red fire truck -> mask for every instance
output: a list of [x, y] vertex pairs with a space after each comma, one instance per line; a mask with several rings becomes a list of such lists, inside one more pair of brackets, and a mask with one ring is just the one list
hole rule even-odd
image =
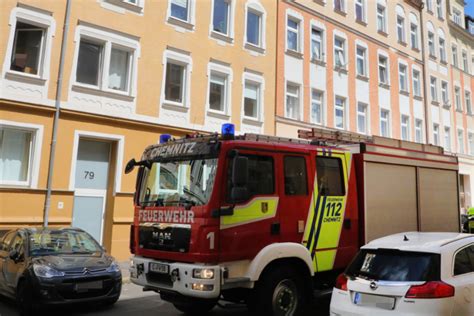
[[198, 135], [177, 139], [162, 134], [159, 144], [148, 146], [138, 162], [133, 159], [127, 164], [126, 174], [139, 165], [136, 187], [134, 222], [131, 229], [131, 281], [161, 295], [162, 299], [172, 302], [177, 309], [189, 313], [203, 313], [213, 308], [219, 300], [246, 303], [251, 310], [266, 315], [298, 315], [311, 298], [314, 289], [330, 286], [363, 244], [378, 237], [402, 231], [460, 231], [458, 199], [458, 165], [456, 157], [443, 154], [442, 148], [376, 137], [365, 137], [344, 132], [323, 130], [299, 131], [300, 140], [254, 135], [234, 136], [232, 125], [225, 125], [222, 134]]

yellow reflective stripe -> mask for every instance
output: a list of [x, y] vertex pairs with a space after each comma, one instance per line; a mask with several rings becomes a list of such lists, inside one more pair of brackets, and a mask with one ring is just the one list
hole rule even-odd
[[333, 269], [335, 259], [337, 251], [336, 249], [332, 250], [325, 250], [316, 252], [315, 256], [315, 260], [317, 263], [318, 272], [324, 271], [328, 271]]
[[234, 207], [233, 215], [227, 216], [222, 216], [220, 220], [220, 228], [223, 229], [229, 228], [259, 221], [275, 217], [278, 205], [279, 197], [256, 197], [248, 202], [247, 204]]

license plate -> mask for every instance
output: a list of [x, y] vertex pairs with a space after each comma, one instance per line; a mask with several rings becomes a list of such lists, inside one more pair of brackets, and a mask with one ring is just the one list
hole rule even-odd
[[393, 310], [395, 307], [395, 299], [394, 297], [375, 295], [356, 292], [354, 295], [354, 299], [353, 300], [354, 304], [359, 306], [374, 307], [389, 310]]
[[78, 283], [75, 285], [75, 289], [80, 291], [81, 290], [87, 290], [102, 289], [103, 287], [103, 282], [101, 281], [95, 281], [91, 282]]
[[165, 274], [169, 273], [169, 265], [165, 264], [157, 263], [153, 263], [152, 261], [149, 266], [149, 270], [152, 272]]

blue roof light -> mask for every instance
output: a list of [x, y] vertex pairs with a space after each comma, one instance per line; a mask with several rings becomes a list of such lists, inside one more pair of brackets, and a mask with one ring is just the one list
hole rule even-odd
[[171, 139], [171, 135], [169, 134], [164, 134], [160, 135], [160, 144], [162, 144], [166, 143]]
[[221, 133], [224, 138], [234, 138], [235, 134], [235, 128], [234, 124], [228, 123], [224, 124], [223, 124], [221, 129]]

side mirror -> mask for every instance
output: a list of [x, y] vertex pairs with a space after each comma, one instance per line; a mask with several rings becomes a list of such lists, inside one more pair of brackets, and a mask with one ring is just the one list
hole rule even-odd
[[126, 165], [125, 170], [125, 174], [128, 174], [133, 171], [135, 166], [137, 163], [135, 159], [133, 157]]
[[17, 250], [11, 250], [9, 253], [9, 258], [14, 261], [17, 261], [19, 258], [19, 254]]
[[234, 159], [233, 167], [232, 172], [232, 181], [233, 187], [246, 187], [248, 183], [248, 158], [246, 157], [240, 156], [236, 156]]

